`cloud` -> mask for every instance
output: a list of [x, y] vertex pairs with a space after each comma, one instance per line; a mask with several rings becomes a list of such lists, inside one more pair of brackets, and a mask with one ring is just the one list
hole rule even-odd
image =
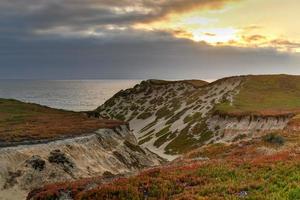
[[[151, 40], [160, 40], [163, 38], [168, 39], [169, 36], [194, 39], [202, 34], [204, 38], [208, 38], [207, 41], [218, 41], [224, 37], [226, 29], [221, 29], [218, 35], [205, 29], [203, 34], [200, 29], [194, 33], [182, 27], [169, 28], [136, 30], [136, 24], [146, 24], [158, 20], [164, 20], [172, 14], [180, 14], [189, 11], [210, 9], [208, 10], [220, 9], [229, 3], [243, 1], [241, 0], [159, 0], [155, 1], [151, 0], [37, 0], [2, 0], [0, 3], [0, 41], [9, 39], [26, 40], [34, 40], [44, 38], [54, 38], [61, 37], [65, 39], [72, 38], [90, 37], [97, 38], [102, 41], [109, 40], [111, 41], [117, 37], [125, 38], [127, 36], [131, 39], [134, 35], [138, 38], [142, 37], [145, 31], [150, 33], [152, 36]], [[258, 30], [262, 28], [262, 25], [253, 24], [241, 28], [241, 39], [244, 44], [239, 44], [239, 41], [229, 41], [224, 45], [235, 45], [245, 47], [265, 47], [267, 46], [276, 48], [279, 50], [298, 51], [299, 47], [299, 43], [285, 40], [280, 38], [274, 38], [270, 39], [263, 35], [260, 35]], [[163, 36], [168, 34], [168, 38]], [[222, 41], [217, 44], [221, 45]], [[235, 36], [235, 33], [230, 34]], [[157, 34], [153, 33], [155, 30]]]
[[108, 25], [113, 26], [122, 26], [128, 28], [134, 24], [140, 22], [144, 22], [156, 20], [167, 16], [171, 13], [179, 13], [194, 9], [216, 9], [221, 7], [226, 3], [235, 0], [160, 0], [156, 1], [148, 0], [137, 0], [133, 1], [127, 0], [38, 0], [2, 0], [0, 3], [0, 18], [1, 36], [5, 35], [10, 37], [14, 35], [24, 35], [39, 33], [50, 33], [51, 31], [58, 34], [57, 30], [61, 30], [62, 36], [66, 32], [72, 32], [85, 33], [101, 29], [106, 29]]
[[258, 35], [243, 36], [242, 35], [243, 40], [249, 43], [254, 42], [260, 41], [264, 41], [268, 38], [264, 37], [266, 36], [260, 35], [256, 34]]
[[147, 5], [153, 10], [154, 14], [148, 19], [147, 20], [151, 22], [159, 19], [167, 17], [170, 14], [178, 14], [193, 10], [211, 9], [213, 10], [222, 8], [226, 3], [238, 1], [240, 0], [167, 0], [165, 1], [156, 1], [158, 2], [152, 1], [145, 4], [146, 5]]
[[254, 25], [250, 25], [243, 27], [239, 28], [242, 29], [244, 31], [248, 32], [249, 31], [258, 30], [263, 28], [263, 27], [259, 25], [255, 25], [254, 23]]
[[[264, 45], [262, 49], [211, 46], [203, 42], [194, 42], [189, 40], [174, 38], [174, 35], [180, 35], [184, 38], [190, 38], [192, 34], [183, 29], [163, 30], [159, 31], [143, 30], [136, 30], [132, 25], [138, 23], [146, 23], [156, 20], [162, 20], [172, 14], [180, 13], [196, 9], [220, 9], [227, 3], [234, 2], [239, 0], [99, 0], [0, 0], [0, 78], [55, 78], [59, 79], [72, 78], [203, 78], [217, 78], [229, 75], [239, 74], [273, 72], [277, 73], [290, 72], [299, 73], [299, 55], [279, 52]], [[288, 45], [294, 48], [299, 44], [281, 40], [274, 40], [268, 43], [279, 45]], [[214, 32], [205, 31], [204, 34], [208, 37], [214, 37]], [[258, 40], [259, 36], [251, 35], [248, 40]], [[255, 30], [259, 27], [247, 27]]]
[[[146, 32], [132, 32], [133, 37], [120, 34], [116, 37], [112, 36], [112, 39], [103, 41], [98, 39], [88, 38], [46, 40], [22, 41], [9, 40], [1, 42], [0, 55], [1, 64], [0, 69], [0, 78], [21, 78], [58, 79], [84, 79], [115, 78], [144, 79], [151, 78], [174, 79], [194, 78], [201, 79], [213, 79], [231, 75], [261, 73], [300, 73], [299, 69], [300, 57], [286, 53], [281, 53], [274, 50], [265, 48], [261, 49], [244, 48], [224, 47], [213, 47], [204, 43], [197, 43], [187, 40], [175, 39], [166, 33]], [[148, 38], [161, 38], [160, 40], [154, 40]]]
[[271, 40], [270, 43], [275, 46], [284, 47], [288, 48], [289, 49], [299, 49], [300, 47], [300, 43], [298, 42], [293, 42], [289, 40], [283, 39], [274, 39], [276, 40]]
[[245, 47], [268, 47], [276, 49], [280, 51], [293, 52], [300, 52], [300, 44], [299, 42], [295, 42], [287, 39], [277, 38], [268, 38], [267, 36], [263, 35], [256, 34], [254, 35], [241, 35], [241, 41], [234, 41], [236, 46]]

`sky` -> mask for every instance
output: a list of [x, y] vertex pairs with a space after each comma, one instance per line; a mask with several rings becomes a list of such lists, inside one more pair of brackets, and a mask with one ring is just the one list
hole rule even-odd
[[148, 79], [152, 78], [163, 79], [215, 79], [227, 76], [246, 74], [300, 74], [300, 23], [299, 0], [154, 0], [0, 0], [0, 79]]

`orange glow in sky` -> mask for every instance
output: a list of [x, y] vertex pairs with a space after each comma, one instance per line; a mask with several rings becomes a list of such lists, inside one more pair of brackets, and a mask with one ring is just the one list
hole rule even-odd
[[174, 12], [156, 20], [148, 22], [134, 24], [133, 28], [154, 31], [165, 31], [170, 33], [175, 37], [189, 39], [198, 42], [205, 42], [212, 45], [219, 46], [232, 46], [252, 48], [274, 48], [279, 51], [300, 52], [300, 23], [299, 0], [240, 0], [227, 2], [223, 7], [200, 9], [196, 7], [184, 12]]

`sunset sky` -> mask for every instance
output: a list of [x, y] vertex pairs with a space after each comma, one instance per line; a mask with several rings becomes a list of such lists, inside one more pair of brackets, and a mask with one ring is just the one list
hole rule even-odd
[[175, 79], [190, 78], [211, 79], [238, 74], [281, 73], [300, 74], [300, 0], [150, 0], [4, 0], [0, 0], [0, 78], [74, 79], [121, 78], [137, 79], [154, 78]]

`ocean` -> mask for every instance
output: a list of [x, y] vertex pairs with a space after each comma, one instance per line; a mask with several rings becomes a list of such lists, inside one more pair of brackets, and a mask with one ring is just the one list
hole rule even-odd
[[120, 90], [129, 88], [140, 82], [140, 80], [0, 80], [0, 98], [8, 98], [17, 99], [26, 102], [36, 103], [54, 108], [77, 111], [82, 111], [93, 110], [102, 104]]

